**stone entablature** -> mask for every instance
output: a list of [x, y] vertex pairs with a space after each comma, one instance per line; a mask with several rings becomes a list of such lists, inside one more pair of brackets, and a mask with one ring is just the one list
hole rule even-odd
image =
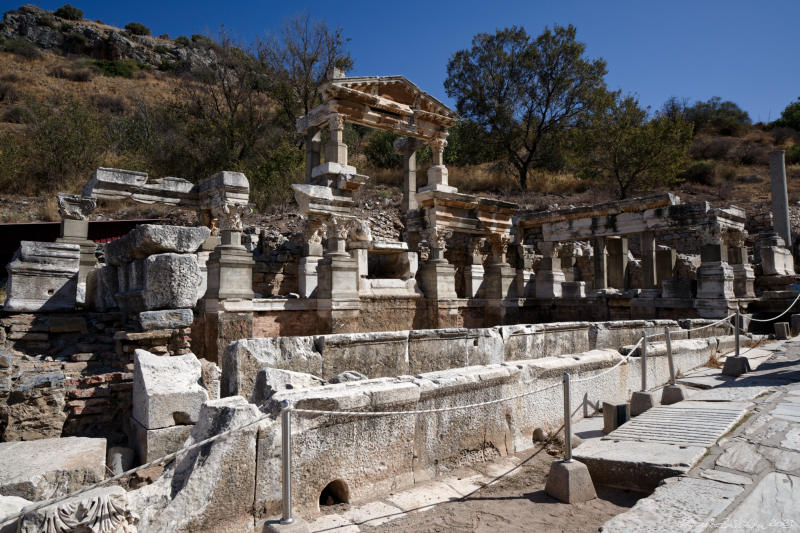
[[344, 120], [410, 137], [431, 141], [446, 137], [446, 130], [458, 122], [460, 116], [429, 94], [423, 91], [403, 76], [337, 77], [327, 81], [320, 90], [326, 102], [311, 110], [308, 115], [297, 120], [297, 132], [304, 133], [329, 121], [332, 115], [342, 115]]

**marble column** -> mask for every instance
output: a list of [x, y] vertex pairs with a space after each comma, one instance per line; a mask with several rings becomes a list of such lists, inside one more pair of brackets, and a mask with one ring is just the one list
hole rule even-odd
[[325, 147], [325, 153], [326, 163], [337, 163], [344, 166], [348, 165], [348, 150], [347, 146], [343, 141], [344, 118], [340, 114], [335, 114], [330, 117], [329, 123], [330, 139]]
[[206, 293], [206, 300], [215, 300], [238, 299], [251, 300], [254, 296], [252, 285], [254, 260], [251, 253], [241, 244], [241, 237], [243, 230], [243, 217], [253, 212], [249, 205], [231, 204], [225, 204], [221, 207], [214, 209], [214, 215], [219, 221], [221, 244], [217, 246], [209, 256], [207, 265], [208, 273], [208, 285]]
[[628, 252], [628, 238], [621, 237], [606, 238], [606, 244], [608, 253], [607, 262], [607, 279], [609, 287], [620, 289], [625, 289], [627, 284]]
[[656, 249], [655, 242], [655, 234], [651, 231], [645, 231], [641, 233], [640, 241], [641, 239], [642, 269], [642, 277], [643, 289], [653, 289], [657, 287], [657, 280], [655, 254]]
[[359, 328], [358, 320], [360, 309], [358, 286], [358, 262], [345, 249], [348, 236], [357, 225], [357, 221], [354, 217], [330, 216], [327, 221], [328, 248], [318, 265], [317, 308], [320, 330], [335, 333], [356, 332]]
[[465, 290], [467, 298], [479, 298], [484, 296], [483, 284], [484, 282], [483, 249], [488, 245], [486, 237], [472, 237], [468, 252], [468, 259], [469, 263], [465, 266], [464, 274], [465, 278]]
[[426, 298], [438, 301], [457, 298], [455, 287], [455, 269], [444, 257], [448, 238], [452, 235], [452, 230], [435, 226], [430, 220], [427, 227], [422, 233], [423, 239], [427, 241], [430, 251], [429, 257], [418, 271], [418, 279]]
[[446, 135], [433, 139], [430, 143], [432, 151], [432, 166], [428, 169], [427, 176], [428, 180], [427, 185], [420, 190], [420, 192], [427, 191], [458, 192], [455, 187], [449, 186], [448, 181], [448, 168], [444, 165], [443, 154], [444, 150], [447, 144]]
[[607, 257], [608, 253], [605, 237], [596, 237], [594, 240], [594, 289], [603, 289], [608, 287], [608, 264]]
[[403, 195], [401, 210], [407, 212], [418, 208], [418, 204], [416, 199], [417, 187], [417, 176], [416, 151], [419, 146], [419, 141], [406, 137], [400, 137], [394, 141], [394, 150], [403, 156], [403, 166], [404, 178], [402, 191]]
[[535, 281], [536, 293], [536, 298], [560, 298], [562, 295], [562, 284], [565, 280], [564, 272], [561, 269], [561, 259], [555, 256], [555, 245], [551, 242], [544, 242], [540, 244], [540, 248], [544, 256], [540, 262]]
[[305, 240], [303, 257], [299, 260], [298, 267], [298, 289], [300, 297], [305, 298], [310, 298], [315, 297], [318, 284], [318, 266], [323, 257], [323, 249], [322, 242], [325, 237], [327, 225], [323, 217], [315, 215], [308, 215], [305, 225], [304, 232]]
[[787, 247], [791, 250], [792, 245], [786, 177], [785, 164], [785, 150], [775, 150], [770, 153], [769, 165], [770, 169], [773, 222], [774, 229], [784, 241]]

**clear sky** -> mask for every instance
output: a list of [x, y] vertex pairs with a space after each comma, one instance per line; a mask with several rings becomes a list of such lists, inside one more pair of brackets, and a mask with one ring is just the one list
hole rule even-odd
[[[454, 103], [446, 97], [443, 86], [448, 58], [457, 50], [469, 47], [473, 35], [513, 25], [523, 26], [531, 35], [538, 35], [548, 24], [575, 24], [590, 57], [603, 57], [608, 63], [608, 87], [638, 94], [642, 103], [657, 108], [670, 96], [704, 100], [716, 95], [733, 101], [749, 112], [754, 121], [774, 120], [788, 103], [800, 97], [800, 0], [652, 0], [618, 1], [611, 0], [443, 1], [330, 0], [301, 2], [262, 0], [193, 1], [141, 0], [134, 2], [99, 0], [71, 0], [72, 4], [84, 10], [85, 17], [120, 26], [132, 21], [143, 22], [157, 35], [165, 32], [172, 36], [217, 32], [221, 26], [245, 42], [279, 28], [287, 17], [303, 11], [345, 31], [355, 66], [350, 75], [403, 75], [444, 102]], [[34, 2], [46, 9], [56, 9], [67, 0]], [[0, 0], [2, 12], [19, 6], [23, 1]]]

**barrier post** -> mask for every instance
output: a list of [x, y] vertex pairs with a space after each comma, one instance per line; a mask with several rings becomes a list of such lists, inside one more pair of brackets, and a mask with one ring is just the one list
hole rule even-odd
[[666, 347], [668, 359], [668, 363], [670, 376], [670, 384], [675, 386], [676, 378], [673, 357], [672, 350], [670, 333], [669, 326], [665, 326], [665, 331]]
[[647, 337], [646, 330], [642, 330], [642, 335], [641, 358], [641, 389], [643, 392], [647, 391]]
[[282, 452], [281, 456], [282, 464], [282, 517], [279, 523], [285, 525], [292, 524], [294, 520], [292, 513], [291, 471], [291, 402], [285, 399], [282, 403], [281, 419], [282, 439]]
[[573, 462], [572, 455], [571, 422], [570, 388], [570, 374], [565, 371], [562, 378], [564, 399], [564, 419], [565, 441], [565, 462]]

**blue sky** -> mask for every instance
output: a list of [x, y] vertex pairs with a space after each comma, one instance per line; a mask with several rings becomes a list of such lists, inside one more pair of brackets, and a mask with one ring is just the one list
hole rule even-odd
[[[135, 2], [114, 2], [91, 0], [72, 0], [72, 4], [84, 10], [86, 17], [121, 26], [131, 21], [143, 22], [156, 34], [216, 33], [221, 25], [244, 42], [278, 29], [289, 15], [304, 11], [344, 30], [356, 65], [351, 75], [404, 75], [428, 92], [450, 104], [443, 87], [447, 61], [454, 51], [469, 47], [473, 35], [512, 25], [523, 25], [530, 34], [537, 35], [549, 24], [575, 24], [590, 57], [602, 57], [608, 62], [608, 87], [638, 94], [642, 103], [657, 108], [671, 95], [702, 101], [716, 95], [735, 102], [748, 112], [754, 121], [775, 119], [787, 104], [800, 97], [800, 41], [797, 26], [800, 16], [800, 2], [793, 0], [744, 1], [740, 0], [605, 1], [601, 0], [521, 1], [412, 1], [314, 1], [310, 2], [229, 0], [225, 2], [142, 0]], [[65, 2], [36, 1], [42, 8], [55, 9]], [[2, 1], [2, 11], [13, 9], [23, 2]]]

